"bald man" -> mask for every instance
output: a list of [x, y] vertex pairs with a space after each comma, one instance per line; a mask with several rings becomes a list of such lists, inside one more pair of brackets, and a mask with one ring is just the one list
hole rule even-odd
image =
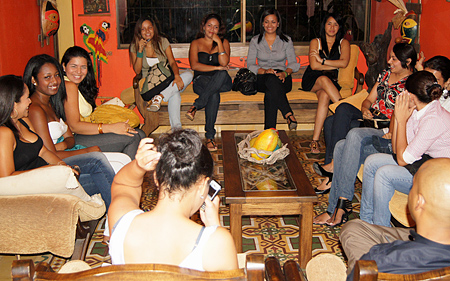
[[353, 268], [356, 260], [376, 260], [379, 272], [403, 274], [413, 274], [440, 268], [450, 266], [450, 158], [439, 158], [430, 160], [423, 164], [414, 177], [413, 186], [408, 197], [408, 206], [412, 217], [416, 223], [416, 230], [404, 228], [392, 228], [369, 224], [361, 220], [351, 220], [342, 228], [340, 239], [344, 250], [348, 258], [348, 280], [353, 280]]

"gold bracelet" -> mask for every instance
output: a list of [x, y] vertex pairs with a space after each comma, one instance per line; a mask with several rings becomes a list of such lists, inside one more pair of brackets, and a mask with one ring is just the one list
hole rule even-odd
[[103, 128], [102, 127], [103, 123], [99, 123], [98, 126], [98, 132], [99, 134], [103, 134]]

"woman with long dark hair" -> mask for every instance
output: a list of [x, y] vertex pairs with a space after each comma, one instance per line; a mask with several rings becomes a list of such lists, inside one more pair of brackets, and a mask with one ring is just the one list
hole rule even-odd
[[[390, 226], [390, 218], [389, 203], [395, 190], [408, 194], [413, 184], [413, 169], [407, 169], [406, 166], [417, 165], [416, 161], [424, 161], [428, 158], [450, 158], [450, 113], [438, 102], [442, 94], [442, 88], [433, 74], [427, 71], [419, 71], [409, 76], [405, 85], [405, 91], [396, 99], [394, 127], [392, 134], [392, 146], [394, 155], [381, 153], [369, 156], [364, 163], [364, 179], [362, 187], [360, 218], [367, 222], [388, 227]], [[420, 164], [414, 167], [419, 169]]]
[[99, 146], [102, 151], [107, 152], [122, 152], [128, 155], [132, 159], [134, 159], [140, 139], [145, 137], [145, 133], [141, 130], [136, 128], [132, 128], [127, 122], [121, 122], [109, 124], [97, 123], [93, 123], [82, 121], [82, 117], [88, 117], [96, 107], [95, 101], [98, 94], [94, 72], [91, 59], [87, 51], [81, 47], [73, 46], [66, 50], [61, 61], [65, 74], [64, 80], [67, 94], [67, 98], [64, 102], [64, 111], [67, 119], [67, 123], [74, 134], [75, 142], [86, 147]]
[[196, 111], [205, 107], [205, 118], [206, 122], [205, 127], [206, 146], [211, 151], [217, 151], [217, 146], [215, 140], [215, 124], [220, 102], [220, 93], [230, 91], [232, 86], [232, 80], [228, 73], [230, 57], [230, 45], [227, 39], [224, 38], [225, 32], [225, 27], [221, 18], [218, 14], [212, 13], [203, 18], [197, 38], [191, 42], [189, 53], [189, 58], [190, 66], [194, 71], [193, 90], [199, 96], [186, 114], [187, 119], [194, 120]]
[[257, 75], [257, 91], [265, 93], [264, 100], [264, 129], [276, 128], [278, 110], [280, 110], [283, 116], [287, 121], [290, 130], [295, 130], [297, 126], [297, 122], [287, 99], [286, 94], [292, 90], [292, 79], [291, 74], [299, 70], [300, 65], [297, 61], [293, 44], [291, 38], [282, 32], [281, 23], [281, 16], [277, 10], [271, 8], [264, 11], [260, 18], [261, 33], [251, 39], [248, 51], [247, 62], [248, 68]]
[[[63, 160], [54, 153], [45, 147], [41, 138], [34, 132], [33, 127], [23, 120], [28, 117], [28, 109], [31, 103], [28, 87], [23, 82], [21, 78], [13, 75], [9, 75], [0, 77], [0, 177], [15, 175], [25, 171], [42, 167], [48, 165], [78, 165], [80, 175], [79, 180], [87, 194], [92, 195], [100, 193], [108, 208], [111, 200], [111, 185], [115, 174], [106, 157], [101, 152], [95, 152], [69, 157]], [[53, 76], [43, 75], [42, 79], [47, 79], [48, 88], [54, 92], [58, 88], [51, 85], [60, 78]]]
[[321, 24], [320, 31], [320, 38], [316, 38], [311, 40], [309, 48], [309, 65], [304, 74], [302, 80], [302, 90], [315, 92], [318, 99], [318, 105], [315, 120], [315, 125], [312, 140], [310, 146], [312, 153], [320, 153], [318, 141], [328, 112], [329, 101], [336, 102], [341, 98], [339, 91], [341, 88], [337, 81], [339, 68], [345, 68], [348, 64], [350, 57], [350, 44], [348, 40], [344, 39], [343, 21], [341, 16], [332, 13], [325, 16]]
[[187, 71], [180, 73], [177, 63], [175, 60], [169, 41], [164, 37], [160, 33], [157, 22], [152, 17], [145, 17], [139, 19], [136, 24], [132, 41], [129, 50], [130, 61], [132, 65], [133, 69], [136, 74], [142, 73], [142, 77], [146, 78], [151, 67], [156, 64], [163, 61], [168, 61], [171, 68], [174, 74], [174, 81], [165, 89], [153, 97], [141, 96], [145, 101], [149, 101], [147, 108], [150, 111], [159, 111], [162, 100], [169, 102], [168, 103], [169, 120], [172, 128], [181, 128], [180, 113], [181, 98], [180, 93], [191, 83], [193, 76], [191, 72]]

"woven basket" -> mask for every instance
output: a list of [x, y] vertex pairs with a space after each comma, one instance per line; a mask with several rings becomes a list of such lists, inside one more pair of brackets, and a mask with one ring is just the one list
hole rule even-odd
[[[285, 158], [290, 153], [286, 143], [280, 148], [275, 151], [271, 151], [259, 150], [250, 146], [250, 140], [253, 138], [258, 136], [262, 131], [255, 131], [248, 134], [245, 139], [242, 140], [238, 145], [238, 153], [240, 157], [254, 163], [263, 164], [267, 164], [271, 165], [277, 161]], [[261, 158], [262, 158], [260, 161], [251, 156], [251, 154], [255, 154]], [[269, 155], [266, 159], [264, 155]]]

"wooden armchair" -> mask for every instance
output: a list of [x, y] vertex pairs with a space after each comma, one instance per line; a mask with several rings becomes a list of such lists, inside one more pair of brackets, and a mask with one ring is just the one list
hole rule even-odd
[[13, 261], [12, 268], [12, 276], [13, 280], [94, 280], [151, 280], [155, 281], [160, 280], [168, 281], [175, 280], [182, 280], [186, 281], [193, 280], [226, 280], [239, 281], [243, 280], [264, 281], [264, 256], [259, 254], [253, 254], [246, 257], [246, 265], [244, 269], [239, 269], [226, 271], [208, 272], [199, 271], [180, 267], [172, 265], [152, 264], [138, 264], [114, 265], [91, 269], [74, 273], [54, 273], [47, 263], [41, 262], [35, 266], [31, 260], [19, 260]]
[[379, 272], [375, 261], [360, 260], [356, 262], [354, 271], [353, 280], [356, 281], [365, 281], [388, 280], [396, 280], [398, 281], [403, 280], [414, 281], [437, 280], [450, 280], [450, 266], [440, 269], [428, 271], [423, 273], [413, 274], [395, 274], [383, 273]]

